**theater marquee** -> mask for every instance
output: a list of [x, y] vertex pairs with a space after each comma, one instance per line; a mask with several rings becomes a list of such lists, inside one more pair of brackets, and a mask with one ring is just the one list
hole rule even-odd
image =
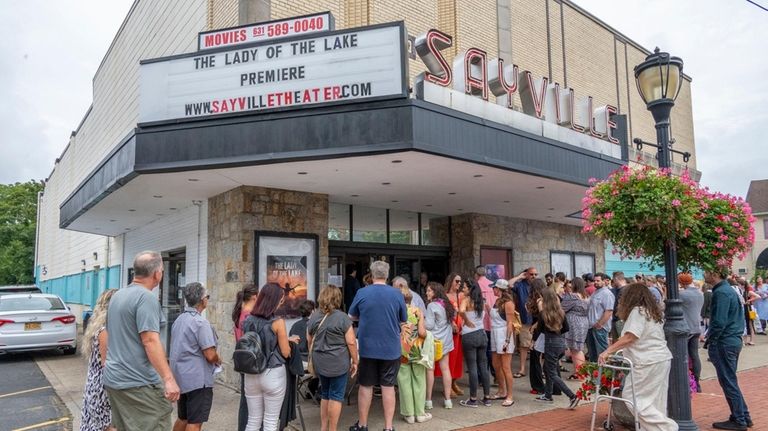
[[381, 25], [323, 33], [319, 35], [290, 37], [277, 42], [250, 43], [232, 47], [213, 49], [171, 57], [142, 61], [140, 69], [140, 103], [139, 122], [143, 123], [275, 109], [396, 97], [408, 97], [405, 51], [405, 31], [402, 22]]

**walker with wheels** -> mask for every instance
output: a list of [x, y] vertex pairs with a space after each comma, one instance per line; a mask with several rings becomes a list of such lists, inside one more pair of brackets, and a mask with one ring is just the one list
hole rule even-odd
[[[611, 355], [605, 363], [598, 366], [598, 376], [603, 376], [603, 368], [613, 370], [614, 372], [623, 372], [624, 374], [621, 380], [621, 385], [617, 386], [611, 385], [609, 394], [596, 394], [593, 405], [590, 431], [594, 431], [598, 404], [601, 400], [618, 401], [624, 402], [629, 404], [634, 414], [635, 431], [640, 430], [638, 416], [637, 412], [633, 378], [628, 379], [632, 390], [632, 400], [615, 395], [616, 391], [624, 388], [627, 383], [627, 377], [632, 375], [633, 371], [633, 364], [631, 360], [619, 355]], [[614, 426], [611, 422], [613, 404], [609, 403], [607, 419], [602, 424], [603, 429], [607, 431], [614, 431]]]

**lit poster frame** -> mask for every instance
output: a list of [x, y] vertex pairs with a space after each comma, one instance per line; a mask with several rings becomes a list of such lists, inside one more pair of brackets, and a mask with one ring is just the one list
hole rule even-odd
[[305, 299], [317, 299], [319, 280], [318, 263], [319, 259], [318, 250], [318, 236], [314, 234], [256, 231], [255, 235], [254, 272], [257, 282], [260, 287], [270, 282], [277, 283], [287, 293], [284, 303], [278, 310], [277, 315], [289, 319], [301, 317], [297, 306]]

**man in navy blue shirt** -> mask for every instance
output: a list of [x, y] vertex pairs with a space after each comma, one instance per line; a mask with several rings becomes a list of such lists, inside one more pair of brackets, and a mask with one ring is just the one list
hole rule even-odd
[[357, 334], [360, 358], [358, 372], [358, 404], [359, 420], [349, 431], [367, 431], [368, 415], [372, 399], [374, 385], [380, 385], [382, 389], [382, 399], [384, 412], [385, 430], [393, 430], [393, 419], [396, 403], [394, 386], [396, 382], [400, 364], [401, 348], [400, 338], [401, 326], [407, 322], [407, 311], [404, 298], [400, 291], [387, 284], [389, 273], [389, 265], [383, 261], [375, 261], [370, 266], [372, 284], [358, 291], [348, 311], [351, 318], [360, 321]]
[[521, 318], [522, 327], [519, 333], [518, 348], [520, 355], [520, 371], [512, 376], [518, 378], [525, 376], [525, 366], [529, 350], [533, 344], [531, 327], [532, 323], [532, 318], [525, 307], [531, 288], [529, 282], [537, 277], [538, 273], [536, 268], [530, 267], [525, 270], [520, 274], [509, 281], [513, 285], [512, 290], [516, 302], [515, 306]]

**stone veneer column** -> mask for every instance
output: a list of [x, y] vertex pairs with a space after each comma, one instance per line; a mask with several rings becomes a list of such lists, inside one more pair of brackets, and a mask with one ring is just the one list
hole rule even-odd
[[511, 274], [515, 274], [530, 266], [534, 266], [542, 273], [550, 272], [550, 251], [555, 250], [594, 253], [596, 271], [605, 270], [605, 247], [603, 241], [594, 236], [581, 233], [580, 227], [547, 222], [499, 216], [471, 213], [452, 217], [451, 270], [464, 274], [471, 274], [475, 266], [480, 264], [480, 248], [483, 246], [511, 248], [513, 253], [513, 268]]
[[220, 378], [226, 383], [239, 385], [239, 376], [232, 370], [231, 355], [235, 345], [231, 315], [237, 293], [244, 284], [254, 282], [254, 231], [263, 231], [302, 233], [310, 233], [318, 236], [318, 262], [320, 287], [326, 283], [325, 269], [328, 263], [328, 195], [248, 186], [241, 186], [209, 199], [208, 224], [208, 260], [207, 285], [212, 296], [207, 312], [208, 319], [213, 325], [219, 336], [219, 353], [225, 364], [225, 371]]

